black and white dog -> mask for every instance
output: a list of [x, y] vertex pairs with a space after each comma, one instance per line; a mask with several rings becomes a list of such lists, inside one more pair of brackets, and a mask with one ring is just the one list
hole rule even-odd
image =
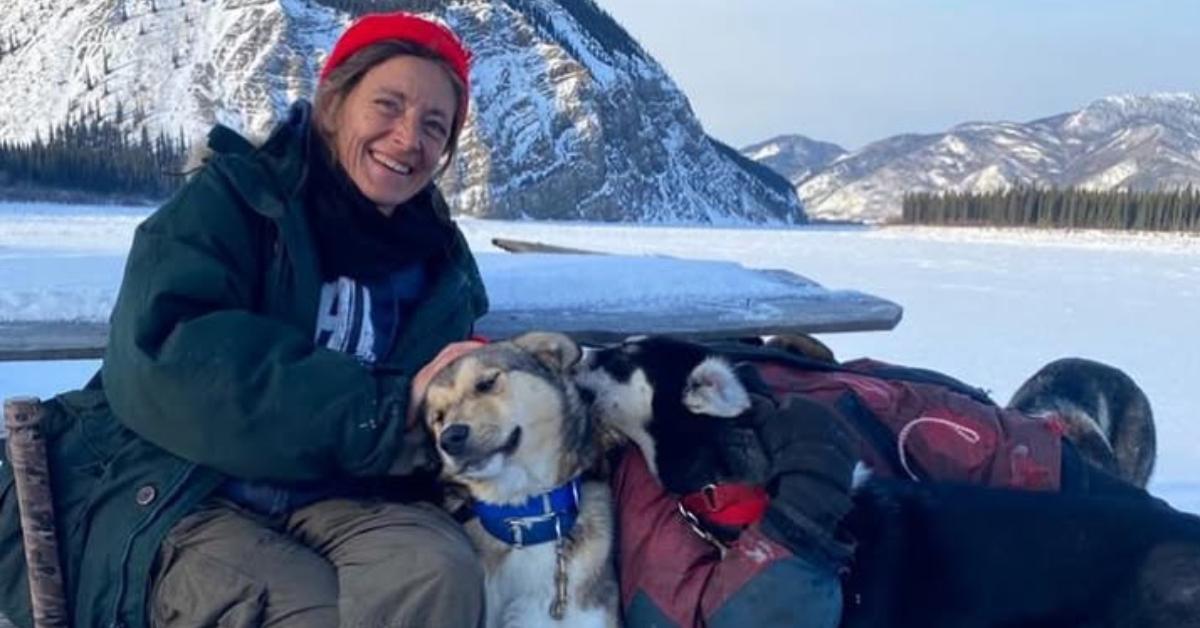
[[[1200, 625], [1200, 518], [1177, 512], [1129, 485], [1112, 494], [1040, 493], [874, 479], [859, 487], [843, 533], [858, 546], [845, 590], [848, 598], [843, 626], [891, 626], [994, 627], [1011, 626], [1132, 626], [1162, 628]], [[748, 449], [738, 420], [750, 406], [746, 374], [703, 345], [650, 336], [588, 353], [575, 379], [591, 396], [594, 415], [624, 434], [642, 450], [651, 470], [671, 493], [687, 494], [710, 484], [752, 479], [735, 475], [761, 473], [761, 455]], [[1038, 406], [1090, 407], [1087, 401], [1071, 400], [1071, 389], [1046, 384], [1074, 377], [1061, 371], [1015, 400], [1038, 399]], [[1094, 395], [1105, 395], [1103, 385], [1087, 389]], [[1068, 398], [1052, 402], [1058, 393]]]

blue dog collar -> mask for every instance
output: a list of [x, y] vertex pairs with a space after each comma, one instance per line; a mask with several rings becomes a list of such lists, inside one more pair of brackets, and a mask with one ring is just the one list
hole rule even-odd
[[569, 533], [578, 518], [581, 478], [576, 478], [546, 493], [532, 496], [523, 503], [515, 505], [500, 505], [476, 501], [473, 508], [483, 527], [494, 537], [517, 548], [561, 539]]

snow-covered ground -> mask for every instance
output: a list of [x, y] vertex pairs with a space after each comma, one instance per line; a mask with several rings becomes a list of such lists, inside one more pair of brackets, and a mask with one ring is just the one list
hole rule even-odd
[[[864, 356], [940, 370], [991, 390], [1001, 403], [1043, 363], [1067, 355], [1089, 357], [1120, 366], [1144, 387], [1154, 407], [1159, 431], [1159, 462], [1150, 488], [1180, 508], [1200, 513], [1200, 420], [1194, 419], [1200, 388], [1200, 237], [922, 228], [811, 228], [786, 230], [618, 226], [612, 225], [484, 221], [465, 219], [460, 222], [476, 252], [493, 251], [491, 237], [527, 239], [592, 250], [737, 261], [749, 267], [786, 269], [837, 289], [857, 289], [896, 301], [905, 307], [905, 318], [894, 331], [822, 336], [843, 359]], [[134, 225], [149, 209], [0, 203], [0, 319], [70, 316], [102, 320], [110, 308]], [[82, 384], [98, 366], [95, 362], [0, 364], [0, 395], [29, 394], [46, 395]], [[652, 291], [671, 289], [651, 278], [638, 277]], [[562, 291], [572, 290], [570, 277], [563, 276]]]

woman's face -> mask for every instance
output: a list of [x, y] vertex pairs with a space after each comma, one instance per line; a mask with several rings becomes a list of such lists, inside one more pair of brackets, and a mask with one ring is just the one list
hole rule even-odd
[[431, 181], [447, 146], [457, 101], [453, 85], [441, 66], [432, 60], [413, 56], [397, 56], [370, 68], [344, 99], [334, 116], [332, 132], [338, 160], [360, 191], [389, 216], [398, 205], [410, 199]]

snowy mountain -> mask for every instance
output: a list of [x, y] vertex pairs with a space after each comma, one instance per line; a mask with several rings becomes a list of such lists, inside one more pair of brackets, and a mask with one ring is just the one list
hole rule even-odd
[[621, 27], [589, 0], [7, 0], [0, 16], [0, 75], [5, 98], [0, 100], [0, 140], [25, 141], [94, 107], [134, 136], [144, 128], [199, 140], [215, 120], [254, 135], [263, 135], [294, 99], [311, 95], [318, 67], [351, 15], [334, 7], [416, 10], [445, 21], [463, 37], [476, 56], [472, 85], [473, 105], [456, 164], [442, 181], [453, 207], [475, 216], [670, 222], [803, 222], [806, 215], [791, 186], [705, 135], [687, 100], [661, 67]]
[[941, 134], [893, 136], [843, 156], [798, 183], [798, 191], [812, 217], [877, 221], [899, 215], [903, 193], [914, 191], [962, 191], [985, 192], [1017, 185], [1076, 187], [1102, 190], [1120, 188], [1143, 190], [1168, 189], [1200, 184], [1200, 94], [1181, 94], [1106, 97], [1080, 110], [1030, 122], [974, 122], [961, 124]]
[[797, 185], [838, 158], [847, 153], [846, 149], [836, 144], [814, 140], [805, 136], [792, 134], [778, 136], [768, 140], [742, 148], [741, 152], [744, 156], [764, 164], [786, 177], [792, 183]]

